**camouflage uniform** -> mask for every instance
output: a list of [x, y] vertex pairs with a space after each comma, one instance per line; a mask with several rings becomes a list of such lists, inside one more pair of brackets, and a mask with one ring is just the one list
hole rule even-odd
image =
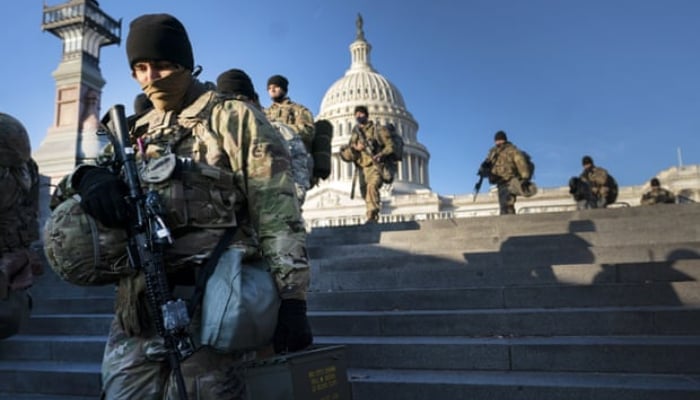
[[490, 169], [489, 180], [491, 184], [496, 184], [498, 189], [498, 197], [500, 210], [500, 214], [515, 214], [515, 208], [516, 196], [522, 193], [521, 185], [523, 181], [527, 181], [531, 178], [529, 168], [526, 160], [523, 154], [516, 146], [507, 141], [502, 144], [492, 147], [489, 151], [486, 160], [490, 165]]
[[[393, 143], [389, 132], [384, 126], [377, 126], [372, 120], [363, 125], [355, 125], [348, 144], [341, 149], [341, 158], [348, 162], [354, 162], [359, 171], [359, 181], [361, 194], [366, 203], [366, 217], [368, 221], [377, 221], [380, 210], [380, 189], [384, 182], [390, 183], [393, 179], [393, 171], [390, 166], [393, 163], [381, 161], [393, 153]], [[363, 133], [368, 145], [361, 153], [353, 148], [361, 139]], [[379, 158], [379, 162], [375, 161], [372, 157]]]
[[313, 139], [314, 137], [314, 126], [313, 115], [307, 108], [300, 104], [293, 102], [286, 96], [281, 102], [273, 102], [269, 107], [264, 110], [267, 117], [271, 122], [279, 122], [291, 126], [294, 130], [301, 138], [305, 145], [308, 153], [311, 153]]
[[644, 193], [640, 201], [642, 205], [669, 204], [673, 204], [676, 200], [675, 195], [670, 191], [666, 189], [659, 187], [652, 187], [650, 191]]
[[[246, 248], [244, 263], [262, 259], [269, 264], [281, 298], [305, 300], [310, 276], [305, 246], [306, 233], [302, 222], [291, 176], [289, 155], [283, 140], [261, 112], [247, 102], [220, 95], [206, 89], [201, 83], [194, 81], [188, 95], [187, 107], [178, 114], [153, 109], [137, 120], [131, 134], [139, 136], [144, 148], [137, 152], [137, 159], [143, 160], [144, 153], [150, 161], [173, 154], [179, 158], [189, 160], [190, 169], [152, 186], [161, 194], [167, 210], [166, 221], [175, 239], [174, 246], [165, 251], [166, 266], [170, 272], [196, 270], [205, 260], [227, 227], [238, 225], [234, 242]], [[170, 373], [162, 340], [144, 320], [148, 319], [143, 300], [144, 276], [132, 274], [121, 278], [117, 292], [116, 315], [111, 327], [103, 360], [103, 395], [109, 399], [159, 399], [167, 392], [166, 399], [174, 395], [174, 385], [166, 382]], [[202, 397], [202, 390], [220, 390], [220, 382], [225, 379], [222, 365], [230, 366], [241, 359], [242, 354], [218, 354], [207, 348], [201, 348], [183, 363], [190, 398], [214, 398], [218, 397]], [[64, 198], [72, 194], [69, 187], [61, 193]], [[194, 315], [192, 330], [197, 330], [198, 318]]]
[[27, 290], [33, 283], [33, 277], [42, 273], [42, 264], [34, 246], [39, 238], [38, 216], [39, 184], [38, 166], [30, 157], [30, 147], [29, 138], [24, 127], [15, 118], [0, 112], [0, 186], [2, 190], [0, 194], [0, 339], [8, 337], [17, 333], [23, 321], [28, 317], [31, 303]]
[[589, 168], [583, 170], [579, 177], [580, 182], [584, 185], [583, 191], [585, 194], [583, 199], [579, 201], [578, 209], [604, 208], [609, 204], [610, 196], [613, 189], [611, 182], [612, 178], [606, 169], [593, 165]]

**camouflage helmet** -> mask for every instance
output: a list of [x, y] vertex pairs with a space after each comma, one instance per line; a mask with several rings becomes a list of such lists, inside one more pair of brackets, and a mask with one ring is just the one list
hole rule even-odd
[[7, 114], [0, 112], [0, 166], [12, 167], [24, 163], [30, 159], [31, 154], [31, 149], [30, 140], [26, 130], [19, 120]]
[[61, 278], [71, 283], [84, 286], [101, 285], [116, 283], [122, 277], [128, 275], [130, 271], [125, 251], [127, 242], [125, 230], [107, 228], [84, 212], [78, 201], [71, 196], [54, 209], [44, 228], [44, 250], [50, 266]]

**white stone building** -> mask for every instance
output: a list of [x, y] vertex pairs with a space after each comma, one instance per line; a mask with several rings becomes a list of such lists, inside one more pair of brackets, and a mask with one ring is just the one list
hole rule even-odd
[[[430, 154], [425, 146], [418, 141], [418, 124], [411, 115], [398, 88], [373, 68], [370, 62], [371, 46], [364, 37], [362, 18], [358, 15], [356, 40], [350, 45], [351, 65], [343, 76], [330, 86], [322, 100], [318, 119], [327, 119], [334, 127], [332, 146], [332, 171], [330, 177], [308, 192], [304, 206], [304, 217], [309, 227], [346, 225], [363, 223], [365, 216], [365, 204], [357, 188], [354, 200], [350, 198], [354, 165], [341, 160], [339, 155], [340, 147], [347, 143], [354, 123], [354, 107], [364, 105], [368, 107], [370, 119], [384, 124], [393, 123], [405, 141], [405, 154], [394, 183], [382, 190], [382, 206], [380, 222], [466, 217], [498, 214], [499, 207], [495, 188], [478, 195], [475, 202], [472, 195], [452, 196], [442, 196], [429, 190], [429, 164]], [[516, 204], [516, 213], [550, 212], [572, 210], [576, 207], [567, 187], [553, 188], [540, 188], [538, 194], [530, 198], [519, 198]], [[700, 164], [684, 167], [672, 167], [657, 174], [663, 186], [681, 195], [681, 201], [700, 201]], [[616, 206], [637, 206], [644, 191], [650, 188], [646, 185], [621, 187]]]

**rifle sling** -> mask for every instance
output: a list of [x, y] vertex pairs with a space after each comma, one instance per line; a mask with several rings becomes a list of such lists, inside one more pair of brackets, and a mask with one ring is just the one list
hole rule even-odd
[[198, 274], [195, 285], [195, 289], [188, 306], [188, 312], [191, 318], [193, 317], [202, 300], [206, 283], [214, 271], [219, 259], [230, 243], [236, 231], [236, 227], [231, 227], [226, 229], [224, 233], [211, 253], [209, 258]]

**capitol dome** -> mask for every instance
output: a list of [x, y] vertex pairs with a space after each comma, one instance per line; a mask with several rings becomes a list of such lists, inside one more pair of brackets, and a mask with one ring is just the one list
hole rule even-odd
[[358, 15], [356, 26], [356, 40], [350, 45], [351, 61], [350, 67], [343, 76], [330, 86], [322, 100], [318, 119], [326, 119], [333, 125], [332, 158], [331, 176], [319, 188], [330, 186], [343, 191], [349, 191], [353, 174], [353, 165], [340, 160], [339, 151], [341, 146], [347, 144], [354, 125], [354, 108], [359, 105], [367, 106], [369, 113], [369, 118], [379, 124], [393, 124], [397, 132], [404, 138], [404, 158], [400, 164], [393, 184], [386, 189], [395, 194], [429, 191], [428, 170], [429, 152], [417, 139], [418, 124], [407, 109], [404, 99], [398, 88], [371, 66], [370, 59], [371, 45], [365, 40], [362, 17]]
[[372, 69], [368, 63], [362, 64], [355, 69], [351, 68], [346, 75], [334, 83], [328, 90], [321, 103], [321, 110], [330, 110], [338, 106], [342, 107], [348, 104], [359, 101], [376, 100], [389, 103], [399, 109], [406, 109], [403, 97], [397, 88], [387, 79]]

